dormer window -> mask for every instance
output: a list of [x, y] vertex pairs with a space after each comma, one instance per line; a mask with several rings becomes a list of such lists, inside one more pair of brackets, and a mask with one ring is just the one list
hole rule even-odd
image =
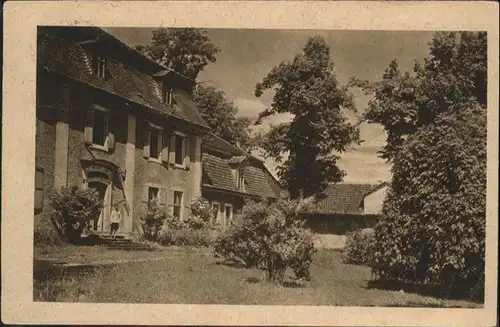
[[232, 173], [236, 183], [237, 189], [242, 192], [245, 192], [245, 181], [244, 168], [246, 164], [247, 158], [244, 156], [234, 156], [228, 160], [228, 163], [231, 168]]
[[92, 59], [92, 70], [93, 74], [101, 78], [105, 79], [106, 77], [107, 62], [107, 58], [101, 55], [94, 55]]
[[171, 87], [164, 86], [163, 90], [162, 97], [163, 102], [169, 105], [171, 105], [173, 101], [173, 91]]
[[244, 170], [243, 168], [239, 168], [237, 171], [237, 186], [240, 191], [244, 191], [244, 186], [245, 182], [244, 175]]

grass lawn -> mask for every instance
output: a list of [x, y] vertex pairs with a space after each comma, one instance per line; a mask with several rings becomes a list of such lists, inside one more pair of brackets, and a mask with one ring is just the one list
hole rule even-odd
[[[174, 255], [187, 253], [185, 248], [173, 247], [165, 248], [165, 252], [164, 250], [148, 252], [150, 251], [127, 251], [110, 249], [103, 245], [101, 246], [81, 246], [65, 245], [67, 246], [43, 247], [35, 247], [34, 252], [34, 258], [40, 260], [63, 262], [79, 263], [83, 264], [95, 262], [120, 261], [131, 260], [142, 260], [164, 258], [166, 254]], [[193, 249], [190, 251], [204, 251], [205, 253], [209, 253], [209, 249]]]
[[[206, 250], [167, 249], [159, 252], [125, 252], [91, 248], [84, 250], [78, 248], [60, 251], [59, 257], [77, 258], [81, 261], [104, 257], [119, 256], [129, 259], [155, 257], [150, 261], [125, 263], [62, 275], [44, 280], [37, 277], [34, 282], [34, 301], [134, 303], [231, 304], [366, 306], [421, 306], [444, 307], [477, 307], [482, 305], [463, 300], [444, 300], [412, 293], [366, 288], [370, 275], [370, 269], [366, 267], [341, 264], [340, 252], [323, 249], [319, 250], [311, 267], [312, 281], [303, 287], [293, 286], [281, 286], [266, 282], [264, 272], [256, 269], [243, 269], [222, 264]], [[36, 258], [50, 257], [48, 253], [35, 253]]]

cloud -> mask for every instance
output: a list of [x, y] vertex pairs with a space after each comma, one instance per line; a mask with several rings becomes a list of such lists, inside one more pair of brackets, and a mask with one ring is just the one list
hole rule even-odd
[[234, 105], [238, 108], [237, 116], [241, 117], [245, 117], [256, 118], [258, 114], [267, 108], [268, 106], [258, 99], [237, 98], [233, 100]]

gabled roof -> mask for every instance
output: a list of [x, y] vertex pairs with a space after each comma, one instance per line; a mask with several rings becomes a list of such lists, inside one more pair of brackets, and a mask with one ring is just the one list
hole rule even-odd
[[364, 197], [367, 197], [368, 195], [372, 194], [381, 189], [384, 187], [389, 186], [389, 183], [387, 181], [383, 181], [376, 185], [375, 185], [368, 191], [364, 194]]
[[[156, 63], [125, 45], [109, 34], [98, 28], [71, 28], [65, 33], [58, 34], [56, 28], [47, 28], [45, 33], [43, 26], [38, 36], [37, 60], [39, 69], [66, 77], [119, 97], [162, 114], [166, 114], [202, 127], [209, 128], [200, 115], [194, 103], [186, 93], [176, 90], [174, 97], [175, 105], [169, 106], [162, 102], [158, 84], [153, 75], [156, 66], [157, 73], [168, 69]], [[101, 42], [114, 47], [122, 46], [122, 51], [126, 52], [131, 62], [123, 62], [111, 56], [107, 58], [107, 71], [109, 78], [103, 79], [91, 74], [91, 53], [78, 40], [84, 37], [86, 32], [88, 37], [98, 35], [92, 42]], [[138, 61], [144, 65], [146, 70], [151, 71], [151, 75], [137, 68]], [[68, 38], [74, 35], [75, 39]]]
[[[271, 198], [276, 198], [280, 195], [275, 193], [272, 188], [266, 175], [267, 169], [261, 160], [249, 154], [212, 133], [209, 133], [203, 136], [203, 146], [202, 161], [203, 173], [202, 180], [203, 186], [236, 193]], [[230, 163], [243, 161], [247, 159], [255, 159], [248, 161], [244, 168], [245, 190], [243, 192], [237, 188], [236, 182], [231, 171]], [[214, 149], [218, 151], [210, 151]]]
[[329, 185], [325, 191], [326, 197], [318, 201], [310, 212], [326, 214], [363, 214], [362, 202], [366, 193], [373, 189], [374, 185], [370, 184], [359, 184], [340, 183]]

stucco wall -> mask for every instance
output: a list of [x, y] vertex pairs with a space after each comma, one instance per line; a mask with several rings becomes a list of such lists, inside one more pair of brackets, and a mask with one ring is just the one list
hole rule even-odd
[[[44, 209], [42, 213], [47, 211], [48, 199], [54, 188], [55, 172], [68, 169], [64, 184], [68, 186], [75, 185], [82, 186], [85, 178], [81, 160], [102, 159], [112, 163], [125, 170], [130, 164], [127, 160], [128, 122], [136, 121], [134, 142], [129, 142], [128, 147], [132, 147], [134, 162], [133, 175], [127, 172], [127, 176], [132, 176], [134, 183], [132, 194], [133, 202], [133, 215], [130, 230], [140, 231], [139, 216], [144, 212], [147, 196], [143, 194], [146, 185], [150, 184], [164, 189], [167, 210], [172, 211], [174, 191], [183, 191], [183, 218], [187, 218], [191, 201], [200, 194], [201, 168], [201, 156], [195, 152], [200, 150], [200, 138], [194, 135], [191, 127], [177, 123], [174, 128], [173, 123], [158, 116], [148, 115], [143, 108], [129, 108], [123, 101], [92, 88], [65, 80], [69, 87], [69, 99], [60, 91], [63, 81], [57, 80], [49, 76], [42, 75], [39, 79], [38, 91], [36, 137], [36, 167], [44, 170]], [[175, 130], [187, 134], [190, 139], [189, 155], [191, 163], [187, 169], [150, 161], [143, 157], [143, 148], [149, 132], [148, 121], [163, 126], [166, 135]], [[109, 130], [115, 135], [115, 149], [108, 152], [86, 146], [84, 141], [85, 113], [92, 108], [94, 102], [109, 109], [111, 114]], [[64, 115], [68, 127], [67, 132], [67, 160], [58, 161], [65, 166], [55, 167], [57, 122], [62, 118], [57, 109], [62, 103], [68, 112]], [[124, 198], [121, 189], [113, 189], [113, 199]], [[121, 187], [120, 183], [114, 180], [115, 187]], [[138, 118], [130, 120], [129, 115]], [[168, 138], [163, 141], [169, 142]]]
[[[40, 216], [46, 214], [50, 211], [49, 204], [49, 195], [53, 192], [54, 184], [54, 168], [55, 149], [56, 129], [57, 115], [55, 105], [55, 98], [53, 90], [57, 88], [57, 82], [47, 79], [42, 76], [38, 81], [37, 94], [37, 116], [36, 125], [35, 148], [35, 167], [43, 170], [43, 207], [41, 212], [35, 212], [36, 216]], [[33, 169], [33, 178], [35, 173]]]
[[385, 186], [378, 190], [368, 195], [364, 198], [364, 213], [367, 214], [371, 214], [376, 215], [380, 213], [386, 194], [388, 188], [389, 187]]
[[[68, 156], [68, 185], [76, 185], [81, 186], [83, 181], [81, 159], [103, 159], [113, 163], [120, 167], [124, 167], [125, 161], [125, 152], [127, 137], [127, 112], [121, 107], [111, 101], [102, 104], [103, 100], [98, 99], [96, 92], [91, 89], [80, 86], [77, 88], [73, 86], [71, 94], [71, 108], [70, 117], [69, 140], [68, 145], [69, 149]], [[113, 151], [108, 152], [90, 148], [84, 144], [84, 138], [85, 112], [92, 108], [94, 101], [101, 104], [109, 109], [111, 113], [109, 130], [115, 134], [115, 147]]]
[[156, 162], [149, 160], [143, 156], [143, 147], [148, 141], [148, 136], [149, 130], [147, 118], [137, 119], [136, 130], [135, 171], [134, 203], [136, 215], [134, 230], [140, 230], [138, 218], [145, 212], [147, 203], [147, 193], [147, 185], [161, 188], [160, 192], [165, 192], [166, 208], [169, 213], [173, 212], [174, 191], [179, 191], [183, 192], [183, 219], [188, 218], [190, 202], [194, 200], [194, 188], [201, 186], [192, 184], [193, 179], [192, 175], [196, 173], [196, 165], [193, 165], [197, 157], [193, 153], [194, 146], [193, 137], [187, 128], [178, 126], [174, 127], [172, 124], [163, 122], [159, 119], [152, 122], [159, 125], [164, 128], [163, 142], [170, 142], [170, 134], [174, 130], [188, 134], [190, 138], [190, 158], [191, 162], [188, 168], [180, 168], [173, 165]]

